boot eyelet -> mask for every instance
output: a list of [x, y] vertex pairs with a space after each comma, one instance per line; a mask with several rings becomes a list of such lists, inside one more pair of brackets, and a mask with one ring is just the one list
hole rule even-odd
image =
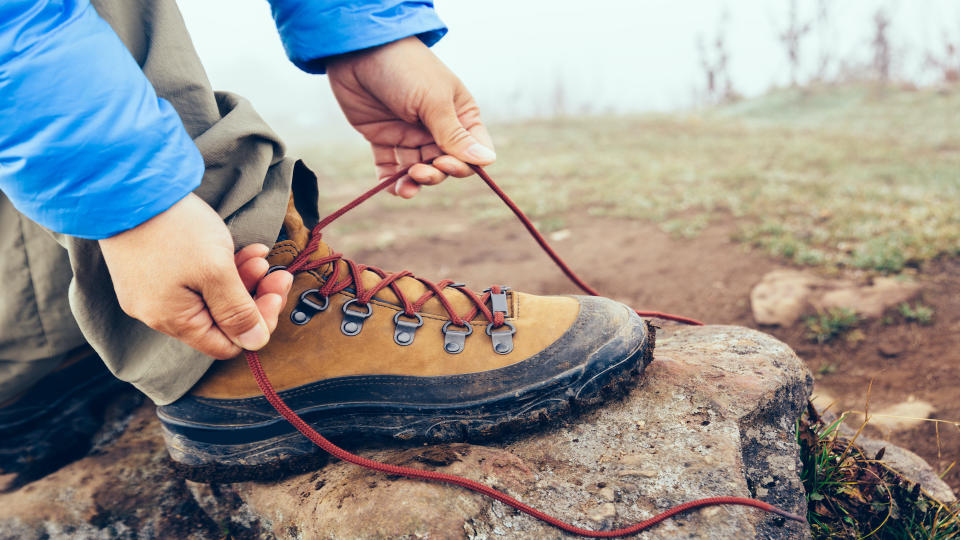
[[341, 331], [348, 336], [354, 336], [360, 333], [362, 329], [364, 321], [372, 315], [373, 310], [371, 305], [367, 304], [358, 304], [366, 308], [366, 313], [349, 309], [351, 305], [359, 301], [355, 298], [349, 300], [342, 305], [342, 309], [344, 316], [341, 326]]
[[467, 330], [452, 330], [448, 328], [452, 325], [452, 321], [446, 321], [441, 330], [444, 335], [444, 350], [450, 354], [458, 354], [464, 350], [465, 346], [465, 339], [473, 333], [472, 325], [468, 323], [463, 326], [455, 325], [459, 328], [464, 328]]
[[401, 346], [408, 346], [413, 343], [415, 336], [416, 330], [423, 325], [423, 321], [422, 317], [418, 312], [411, 315], [416, 318], [416, 323], [400, 319], [401, 316], [411, 316], [401, 311], [396, 313], [393, 318], [395, 325], [394, 342]]
[[491, 337], [491, 339], [494, 351], [499, 354], [508, 354], [513, 351], [514, 347], [513, 340], [513, 335], [516, 334], [516, 328], [514, 324], [506, 320], [503, 326], [509, 327], [509, 331], [494, 331], [492, 322], [487, 325], [486, 330], [487, 335]]
[[269, 267], [265, 275], [268, 275], [275, 271], [282, 270], [286, 270], [288, 266], [284, 265], [275, 265]]
[[501, 293], [493, 293], [492, 288], [488, 288], [483, 291], [485, 293], [490, 292], [491, 311], [495, 313], [500, 312], [506, 315], [508, 312], [508, 305], [506, 292], [510, 290], [510, 287], [500, 287]]
[[305, 325], [318, 313], [326, 310], [329, 305], [329, 297], [325, 296], [320, 296], [321, 300], [320, 304], [313, 300], [310, 295], [319, 293], [319, 289], [309, 289], [300, 294], [298, 303], [291, 312], [290, 319], [293, 324], [300, 325]]

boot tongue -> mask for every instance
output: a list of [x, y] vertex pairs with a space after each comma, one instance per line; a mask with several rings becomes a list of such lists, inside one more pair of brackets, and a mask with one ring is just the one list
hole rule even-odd
[[[310, 231], [304, 224], [302, 218], [295, 207], [291, 196], [283, 223], [283, 229], [286, 239], [275, 244], [268, 257], [270, 265], [289, 265], [299, 253], [305, 249], [310, 239]], [[428, 289], [419, 280], [409, 277], [404, 277], [397, 281], [397, 285], [411, 303], [419, 299]], [[444, 294], [459, 315], [464, 316], [475, 306], [462, 292], [452, 288], [445, 288]], [[425, 303], [421, 311], [446, 318], [448, 315], [441, 302], [434, 297]], [[316, 250], [308, 256], [308, 260], [316, 260], [330, 256], [335, 252], [321, 239]], [[374, 298], [399, 306], [404, 304], [389, 287], [378, 293]], [[370, 270], [362, 272], [361, 278], [364, 288], [370, 289], [382, 280], [380, 276]], [[336, 263], [339, 267], [338, 280], [345, 280], [350, 275], [347, 264], [341, 260]], [[327, 279], [333, 271], [333, 263], [328, 263], [315, 271]], [[484, 318], [478, 313], [477, 317]]]
[[287, 239], [294, 243], [294, 244], [300, 252], [305, 248], [309, 240], [310, 230], [305, 227], [303, 220], [296, 208], [293, 196], [290, 196], [283, 223], [283, 230]]
[[[291, 195], [286, 211], [282, 227], [282, 234], [285, 238], [276, 243], [268, 256], [268, 262], [272, 265], [289, 265], [299, 253], [305, 249], [310, 239], [310, 230], [305, 226], [302, 218], [294, 205], [294, 200]], [[330, 255], [334, 252], [326, 243], [321, 240], [317, 248], [307, 259], [316, 260]], [[332, 263], [317, 269], [320, 274], [326, 276], [332, 271]]]

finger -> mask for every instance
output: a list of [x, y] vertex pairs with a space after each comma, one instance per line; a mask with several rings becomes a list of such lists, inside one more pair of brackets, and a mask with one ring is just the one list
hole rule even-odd
[[483, 145], [495, 151], [495, 148], [492, 139], [486, 127], [480, 119], [479, 116], [479, 112], [474, 113], [469, 113], [461, 115], [461, 121], [470, 133]]
[[427, 144], [420, 147], [421, 162], [429, 164], [433, 164], [431, 162], [438, 157], [445, 154], [435, 143], [430, 143], [432, 144]]
[[269, 294], [280, 294], [285, 300], [293, 284], [293, 276], [288, 272], [279, 270], [269, 274], [261, 280], [258, 284], [256, 292], [256, 298]]
[[198, 296], [196, 312], [186, 319], [179, 322], [176, 327], [160, 329], [166, 333], [178, 339], [193, 348], [216, 359], [230, 359], [241, 353], [242, 349], [236, 345], [218, 328], [202, 300]]
[[415, 182], [422, 185], [436, 185], [446, 179], [447, 175], [442, 171], [435, 167], [422, 163], [420, 163], [412, 166], [408, 173], [411, 179]]
[[403, 198], [409, 199], [415, 196], [421, 189], [420, 185], [414, 181], [407, 175], [405, 175], [394, 184], [395, 194]]
[[203, 298], [217, 327], [235, 344], [246, 349], [255, 350], [262, 348], [269, 339], [269, 330], [254, 301], [245, 287], [236, 269], [225, 265], [212, 269], [210, 273], [200, 284], [199, 292]]
[[[444, 152], [465, 162], [480, 165], [487, 165], [495, 162], [496, 156], [492, 148], [487, 147], [462, 124], [460, 120], [452, 99], [439, 99], [425, 107], [421, 114], [421, 119], [432, 135], [437, 144]], [[471, 127], [475, 127], [479, 119], [471, 122]]]
[[406, 168], [421, 162], [421, 153], [419, 147], [408, 147], [398, 146], [395, 150], [399, 165], [398, 169]]
[[245, 261], [237, 267], [238, 273], [244, 285], [248, 292], [253, 292], [257, 287], [258, 282], [266, 275], [269, 268], [269, 263], [265, 258], [255, 257]]
[[247, 246], [237, 252], [234, 257], [234, 262], [237, 267], [241, 266], [245, 261], [256, 257], [265, 258], [268, 254], [270, 250], [265, 244], [254, 243]]
[[275, 293], [271, 293], [258, 297], [255, 301], [256, 306], [267, 324], [268, 331], [271, 333], [275, 330], [278, 324], [279, 315], [283, 308], [285, 297]]
[[437, 158], [433, 161], [433, 165], [438, 169], [451, 176], [459, 178], [465, 178], [474, 174], [473, 170], [464, 162], [452, 156], [444, 155]]
[[[378, 180], [381, 181], [395, 174], [400, 169], [399, 165], [394, 147], [389, 145], [375, 144], [371, 144], [375, 164], [375, 168]], [[392, 186], [386, 189], [390, 193], [396, 195], [395, 188]]]
[[261, 280], [258, 286], [255, 301], [259, 310], [267, 325], [268, 329], [271, 335], [276, 328], [280, 314], [286, 302], [293, 283], [293, 275], [286, 271], [278, 270], [270, 274]]

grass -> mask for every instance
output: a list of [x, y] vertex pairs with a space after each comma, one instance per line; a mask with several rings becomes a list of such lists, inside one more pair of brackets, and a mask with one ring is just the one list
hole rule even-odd
[[906, 302], [898, 306], [899, 313], [909, 322], [915, 322], [921, 325], [929, 325], [933, 323], [934, 312], [933, 308], [918, 302], [913, 306]]
[[849, 336], [859, 323], [860, 319], [854, 311], [844, 308], [833, 308], [805, 318], [804, 322], [808, 330], [808, 337], [818, 343], [823, 344], [845, 335]]
[[827, 425], [810, 404], [807, 411], [797, 422], [796, 435], [801, 451], [802, 470], [801, 475], [807, 498], [807, 519], [815, 539], [843, 538], [922, 539], [945, 540], [960, 537], [960, 504], [947, 506], [925, 495], [916, 484], [912, 484], [881, 463], [882, 451], [871, 459], [856, 446], [855, 441], [843, 438], [838, 429], [843, 417]]
[[[935, 257], [960, 255], [960, 214], [954, 210], [960, 197], [960, 130], [956, 130], [956, 111], [960, 109], [960, 86], [952, 92], [886, 90], [881, 92], [867, 86], [774, 92], [762, 98], [690, 114], [572, 118], [530, 121], [493, 127], [499, 160], [491, 172], [523, 209], [542, 222], [558, 220], [570, 212], [653, 221], [674, 235], [691, 238], [718, 221], [733, 221], [738, 240], [798, 264], [828, 268], [859, 268], [880, 273], [895, 273]], [[427, 209], [438, 206], [456, 209], [469, 219], [486, 222], [509, 218], [508, 212], [476, 181], [451, 181], [443, 188], [409, 201], [392, 200], [383, 204]], [[333, 191], [352, 194], [373, 182], [368, 149], [361, 147], [308, 148], [300, 153], [327, 179], [338, 179]]]

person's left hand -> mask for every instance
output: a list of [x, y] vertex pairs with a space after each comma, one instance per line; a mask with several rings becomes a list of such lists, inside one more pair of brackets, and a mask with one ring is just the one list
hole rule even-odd
[[[415, 36], [369, 49], [332, 58], [327, 64], [331, 87], [348, 121], [371, 143], [378, 177], [383, 180], [409, 165], [417, 164], [388, 191], [405, 198], [413, 197], [423, 185], [433, 185], [443, 181], [449, 175], [460, 177], [470, 176], [473, 172], [467, 164], [488, 165], [496, 160], [491, 139], [480, 118], [479, 110], [473, 98], [458, 78]], [[420, 163], [433, 159], [432, 166]]]

